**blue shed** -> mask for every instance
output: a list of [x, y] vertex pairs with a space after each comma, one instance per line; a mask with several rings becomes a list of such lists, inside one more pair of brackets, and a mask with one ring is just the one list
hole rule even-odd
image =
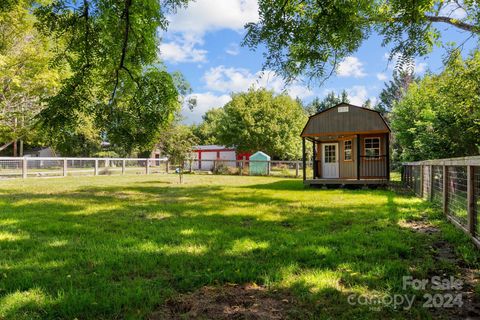
[[259, 151], [250, 156], [249, 161], [250, 159], [249, 168], [249, 174], [252, 175], [268, 175], [269, 173], [269, 162], [271, 159], [271, 157], [263, 152]]

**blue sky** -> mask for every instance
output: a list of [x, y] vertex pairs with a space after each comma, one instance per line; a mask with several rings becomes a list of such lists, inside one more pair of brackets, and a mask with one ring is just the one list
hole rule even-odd
[[[192, 111], [186, 109], [181, 112], [184, 117], [183, 122], [188, 124], [201, 122], [201, 116], [209, 109], [222, 106], [229, 101], [231, 92], [244, 91], [253, 85], [272, 89], [278, 92], [285, 90], [293, 97], [298, 97], [307, 103], [315, 97], [324, 97], [327, 92], [347, 90], [352, 103], [361, 104], [367, 99], [376, 100], [385, 82], [391, 78], [393, 63], [388, 64], [388, 48], [381, 47], [381, 38], [373, 34], [354, 55], [347, 58], [340, 64], [336, 74], [320, 87], [297, 83], [286, 88], [283, 80], [272, 72], [260, 73], [263, 62], [262, 50], [253, 51], [240, 45], [244, 36], [244, 24], [258, 19], [256, 0], [197, 0], [184, 9], [169, 17], [170, 24], [168, 32], [163, 35], [159, 53], [170, 71], [181, 71], [191, 86], [199, 105]], [[416, 61], [416, 73], [422, 76], [427, 70], [436, 73], [443, 69], [442, 56], [446, 51], [441, 48], [435, 48], [431, 54]], [[445, 25], [437, 25], [442, 32], [443, 41], [455, 41], [460, 44], [468, 35], [463, 32], [453, 30]], [[465, 52], [474, 45], [474, 39], [467, 43]]]

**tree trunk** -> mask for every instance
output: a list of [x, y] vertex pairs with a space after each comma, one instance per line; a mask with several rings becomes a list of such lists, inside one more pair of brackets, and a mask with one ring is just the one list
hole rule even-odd
[[13, 145], [13, 157], [17, 157], [17, 140], [14, 140]]

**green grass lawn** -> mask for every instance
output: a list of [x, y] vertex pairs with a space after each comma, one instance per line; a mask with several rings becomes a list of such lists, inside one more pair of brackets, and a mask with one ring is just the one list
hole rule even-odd
[[[352, 292], [373, 297], [402, 292], [402, 275], [424, 278], [440, 269], [455, 272], [454, 265], [439, 265], [433, 258], [430, 245], [436, 237], [414, 232], [401, 223], [406, 219], [417, 219], [432, 212], [431, 206], [414, 197], [402, 196], [383, 190], [332, 190], [304, 189], [301, 180], [265, 177], [209, 176], [186, 175], [184, 185], [178, 185], [176, 176], [145, 176], [83, 177], [74, 178], [0, 181], [0, 319], [134, 319], [147, 317], [169, 298], [210, 285], [257, 283], [274, 290], [288, 291], [299, 299], [299, 317], [329, 319], [429, 318], [428, 311], [417, 302], [412, 310], [396, 310], [387, 306], [374, 309], [364, 306], [348, 304], [347, 298]], [[464, 235], [445, 224], [446, 236], [459, 241], [458, 246], [471, 263], [477, 263], [477, 256]]]

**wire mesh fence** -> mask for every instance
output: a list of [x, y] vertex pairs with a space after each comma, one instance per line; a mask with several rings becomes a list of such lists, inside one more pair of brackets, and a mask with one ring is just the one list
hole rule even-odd
[[[225, 174], [230, 175], [259, 175], [285, 177], [299, 177], [303, 168], [303, 165], [301, 161], [283, 161], [273, 160], [269, 161], [251, 160], [192, 160], [186, 162], [183, 167], [183, 170], [188, 172], [203, 173]], [[178, 170], [178, 166], [173, 169]]]
[[419, 166], [414, 166], [412, 169], [412, 187], [416, 195], [421, 196], [421, 167]]
[[22, 176], [22, 159], [6, 159], [0, 158], [0, 176], [9, 178], [20, 177]]
[[[269, 161], [249, 160], [233, 160], [227, 159], [205, 160], [192, 159], [180, 164], [169, 163], [168, 159], [142, 158], [42, 158], [36, 157], [14, 158], [0, 158], [0, 179], [11, 178], [49, 177], [99, 175], [154, 174], [177, 173], [181, 172], [186, 173], [232, 175], [258, 175], [299, 178], [304, 167], [301, 161], [283, 161], [273, 160]], [[311, 163], [307, 162], [307, 173], [312, 172]]]
[[479, 234], [480, 236], [480, 225], [478, 222], [478, 217], [480, 209], [480, 167], [475, 167], [473, 171], [473, 176], [474, 182], [473, 180], [474, 198], [474, 209], [473, 207], [474, 214], [474, 218], [475, 228], [472, 230], [475, 232], [474, 236], [478, 237]]
[[447, 169], [447, 214], [454, 218], [458, 222], [467, 228], [467, 211], [468, 207], [467, 186], [467, 167], [461, 166], [448, 166]]
[[441, 166], [435, 165], [433, 166], [432, 167], [433, 175], [432, 192], [431, 196], [432, 202], [436, 203], [437, 204], [441, 204], [442, 202], [443, 190], [443, 167]]
[[27, 175], [30, 176], [63, 176], [64, 166], [64, 159], [34, 159], [26, 162]]
[[430, 199], [432, 202], [442, 206], [444, 212], [449, 220], [472, 237], [476, 245], [480, 247], [480, 227], [478, 223], [478, 213], [480, 209], [480, 157], [461, 158], [434, 160], [406, 163], [403, 166], [402, 180], [404, 184], [415, 192], [415, 194], [426, 199]]

